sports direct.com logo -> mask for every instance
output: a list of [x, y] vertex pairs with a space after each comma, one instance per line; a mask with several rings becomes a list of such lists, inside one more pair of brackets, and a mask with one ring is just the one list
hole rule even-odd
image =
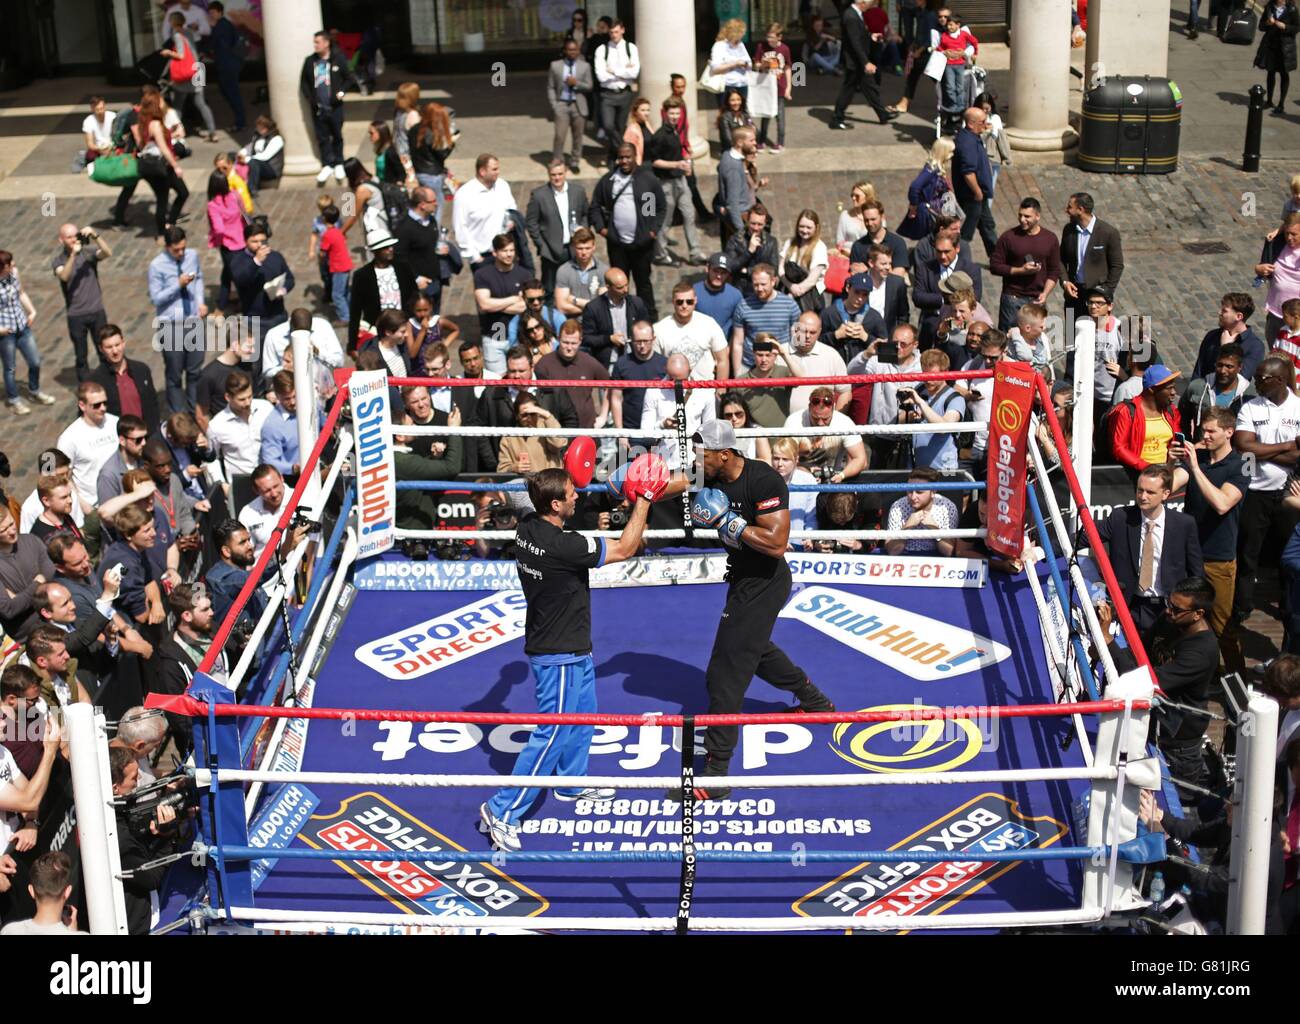
[[526, 602], [522, 591], [495, 593], [455, 610], [390, 634], [356, 649], [355, 656], [359, 661], [390, 679], [401, 680], [415, 679], [522, 637], [524, 633]]

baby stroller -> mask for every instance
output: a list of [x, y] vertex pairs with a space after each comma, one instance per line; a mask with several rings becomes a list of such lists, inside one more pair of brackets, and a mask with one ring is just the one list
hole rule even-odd
[[936, 84], [938, 108], [935, 121], [936, 139], [942, 135], [953, 135], [962, 127], [964, 111], [974, 104], [975, 98], [985, 92], [987, 77], [986, 70], [974, 63], [964, 67], [950, 66], [946, 69], [944, 77]]

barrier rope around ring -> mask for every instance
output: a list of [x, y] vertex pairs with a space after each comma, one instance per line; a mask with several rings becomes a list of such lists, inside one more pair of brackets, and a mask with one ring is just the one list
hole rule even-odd
[[[396, 481], [396, 490], [433, 491], [495, 492], [499, 491], [526, 492], [527, 484], [521, 480], [498, 483], [448, 479], [441, 480]], [[790, 493], [894, 493], [914, 489], [914, 482], [901, 481], [894, 483], [843, 483], [787, 484]], [[987, 487], [986, 481], [938, 481], [926, 484], [925, 489], [937, 492], [956, 492], [985, 491]], [[580, 493], [610, 493], [606, 484], [593, 484], [575, 489]]]
[[[849, 386], [890, 383], [990, 379], [995, 375], [993, 370], [950, 371], [937, 372], [905, 372], [894, 374], [848, 374], [836, 376], [770, 378], [758, 380], [747, 378], [716, 380], [688, 380], [680, 382], [685, 390], [701, 389], [726, 390], [820, 386]], [[497, 383], [483, 378], [453, 378], [388, 376], [389, 386], [460, 387], [508, 386], [509, 382], [503, 379]], [[548, 380], [534, 382], [541, 387], [585, 388], [608, 387], [610, 382], [586, 380]], [[664, 389], [668, 383], [663, 380], [619, 380], [618, 387], [622, 390], [629, 388]], [[351, 370], [335, 371], [335, 381], [345, 381], [351, 374]]]

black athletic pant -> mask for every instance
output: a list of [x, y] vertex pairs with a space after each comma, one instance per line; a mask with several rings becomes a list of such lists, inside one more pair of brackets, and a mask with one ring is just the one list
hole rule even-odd
[[[776, 573], [769, 579], [744, 578], [731, 583], [707, 669], [706, 684], [709, 696], [708, 714], [734, 714], [740, 712], [747, 689], [754, 675], [783, 691], [797, 692], [805, 687], [808, 677], [770, 638], [774, 624], [790, 593], [792, 580], [787, 563], [781, 558]], [[711, 763], [717, 768], [728, 765], [739, 737], [739, 727], [708, 727], [704, 742]]]
[[617, 240], [611, 233], [607, 240], [607, 245], [610, 265], [627, 273], [634, 281], [636, 294], [648, 307], [650, 320], [654, 322], [657, 318], [656, 305], [652, 281], [652, 261], [655, 244], [653, 238], [638, 245], [625, 244]]

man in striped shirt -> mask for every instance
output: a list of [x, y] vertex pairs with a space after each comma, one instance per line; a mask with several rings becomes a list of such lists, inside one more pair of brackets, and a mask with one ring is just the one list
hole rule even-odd
[[777, 273], [770, 264], [760, 263], [753, 267], [750, 274], [753, 293], [742, 297], [736, 307], [733, 317], [732, 345], [730, 366], [731, 372], [738, 373], [741, 367], [749, 368], [754, 366], [753, 341], [756, 334], [769, 333], [777, 343], [789, 343], [793, 325], [798, 321], [801, 310], [789, 295], [775, 291]]

